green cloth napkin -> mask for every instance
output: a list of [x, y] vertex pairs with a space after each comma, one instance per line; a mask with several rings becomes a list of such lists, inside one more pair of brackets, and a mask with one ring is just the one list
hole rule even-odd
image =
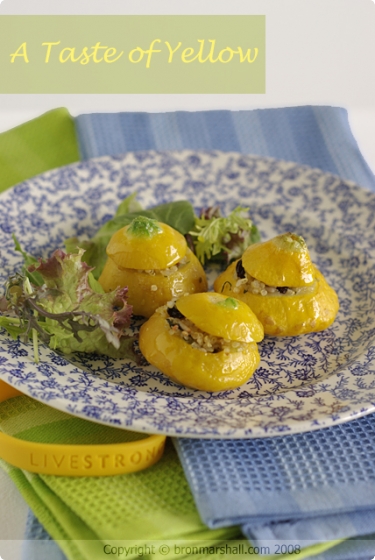
[[48, 112], [39, 117], [6, 132], [0, 134], [0, 192], [13, 185], [48, 170], [78, 161], [80, 157], [73, 119], [65, 108], [60, 108]]
[[[237, 545], [239, 539], [243, 539], [240, 529], [236, 527], [210, 530], [201, 522], [182, 468], [172, 444], [168, 442], [163, 458], [153, 467], [137, 473], [108, 477], [86, 477], [76, 478], [33, 474], [11, 466], [0, 460], [0, 465], [8, 473], [35, 514], [51, 536], [60, 546], [69, 560], [91, 560], [104, 557], [104, 545], [135, 547], [133, 553], [128, 553], [126, 557], [159, 560], [165, 556], [157, 548], [166, 543], [173, 551], [173, 559], [191, 557], [183, 552], [182, 545], [191, 547]], [[94, 443], [117, 443], [139, 439], [139, 434], [97, 424], [74, 417], [49, 407], [26, 396], [18, 396], [0, 404], [0, 430], [23, 440], [50, 443], [89, 444]], [[329, 544], [304, 550], [298, 557], [303, 558], [322, 551], [336, 543]], [[147, 551], [148, 543], [157, 543], [152, 554], [139, 555], [139, 550]], [[244, 559], [249, 555], [236, 553], [236, 559]], [[195, 559], [211, 556], [196, 554]], [[174, 544], [181, 547], [175, 553]]]
[[[103, 553], [104, 545], [115, 540], [143, 547], [149, 541], [173, 541], [188, 539], [191, 544], [209, 539], [210, 543], [219, 543], [224, 539], [241, 538], [241, 531], [237, 528], [210, 530], [202, 523], [197, 512], [191, 492], [172, 444], [168, 442], [163, 458], [154, 466], [138, 473], [107, 477], [93, 477], [75, 478], [32, 474], [1, 462], [46, 530], [59, 544], [70, 560], [89, 560]], [[89, 444], [94, 443], [119, 443], [141, 438], [139, 434], [97, 424], [77, 418], [51, 408], [25, 396], [20, 396], [0, 404], [0, 428], [4, 432], [24, 440], [51, 443]], [[159, 558], [157, 551], [152, 558]], [[137, 558], [138, 554], [127, 556]]]

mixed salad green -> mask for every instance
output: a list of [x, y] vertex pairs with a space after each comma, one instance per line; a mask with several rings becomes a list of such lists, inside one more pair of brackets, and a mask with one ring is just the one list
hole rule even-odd
[[[58, 248], [47, 261], [38, 261], [22, 251], [25, 261], [22, 272], [11, 277], [7, 281], [5, 294], [0, 300], [0, 309], [4, 310], [0, 317], [0, 326], [4, 327], [14, 338], [20, 337], [25, 343], [31, 337], [34, 344], [34, 357], [38, 362], [38, 339], [55, 349], [68, 353], [76, 351], [101, 353], [113, 357], [127, 356], [134, 357], [131, 338], [125, 334], [130, 322], [132, 309], [127, 303], [127, 288], [118, 289], [106, 294], [92, 274], [92, 269], [82, 261], [83, 249], [75, 254], [68, 254]], [[18, 241], [15, 246], [19, 249]]]
[[38, 340], [66, 354], [77, 351], [103, 354], [113, 357], [125, 357], [136, 359], [133, 347], [134, 337], [128, 333], [133, 308], [127, 303], [127, 288], [118, 289], [108, 293], [104, 292], [98, 280], [107, 258], [106, 248], [112, 235], [121, 228], [129, 224], [136, 216], [145, 216], [167, 224], [185, 236], [190, 247], [203, 264], [212, 261], [227, 264], [241, 255], [247, 246], [259, 240], [259, 233], [249, 216], [247, 208], [237, 207], [227, 217], [222, 216], [219, 207], [206, 208], [197, 216], [191, 203], [183, 200], [159, 205], [149, 209], [142, 209], [134, 193], [120, 204], [114, 217], [103, 225], [91, 240], [85, 241], [73, 237], [65, 241], [65, 251], [58, 249], [45, 261], [27, 254], [14, 236], [15, 249], [23, 255], [24, 265], [21, 272], [10, 277], [6, 283], [4, 296], [0, 296], [0, 327], [4, 327], [14, 338], [20, 337], [22, 341], [32, 340], [34, 345], [34, 357], [38, 362]]

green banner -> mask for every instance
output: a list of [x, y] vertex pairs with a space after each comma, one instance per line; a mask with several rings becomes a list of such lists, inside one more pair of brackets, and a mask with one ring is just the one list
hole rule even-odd
[[1, 15], [0, 20], [0, 93], [246, 93], [265, 93], [265, 16], [74, 16], [13, 16]]

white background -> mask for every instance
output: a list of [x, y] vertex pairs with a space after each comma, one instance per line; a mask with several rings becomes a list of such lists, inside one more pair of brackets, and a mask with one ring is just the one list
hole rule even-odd
[[228, 109], [232, 110], [312, 104], [341, 106], [347, 108], [353, 132], [364, 155], [375, 172], [375, 3], [371, 0], [187, 0], [43, 0], [3, 0], [0, 6], [0, 14], [219, 14], [265, 14], [267, 35], [267, 93], [263, 95], [59, 95], [0, 95], [0, 132], [58, 106], [66, 106], [73, 115], [96, 111], [159, 111], [213, 109]]

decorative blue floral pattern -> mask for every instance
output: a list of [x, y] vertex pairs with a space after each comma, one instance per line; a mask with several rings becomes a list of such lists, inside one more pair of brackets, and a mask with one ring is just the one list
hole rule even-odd
[[[1, 196], [2, 210], [0, 221], [0, 283], [21, 266], [21, 258], [14, 250], [11, 235], [13, 231], [29, 253], [46, 257], [69, 236], [91, 236], [112, 215], [123, 198], [136, 191], [139, 201], [146, 207], [173, 200], [188, 199], [198, 208], [219, 203], [225, 214], [238, 205], [248, 206], [264, 240], [289, 229], [305, 236], [313, 260], [338, 292], [341, 307], [334, 325], [325, 331], [296, 337], [277, 338], [266, 337], [260, 345], [261, 363], [253, 378], [236, 390], [214, 393], [207, 393], [181, 387], [150, 366], [84, 354], [63, 357], [42, 346], [40, 364], [33, 363], [32, 348], [11, 339], [4, 331], [0, 331], [0, 377], [30, 396], [74, 415], [133, 430], [189, 437], [230, 438], [250, 438], [313, 430], [349, 420], [375, 411], [375, 195], [349, 182], [316, 169], [274, 159], [219, 152], [163, 152], [147, 151], [112, 157], [103, 157], [51, 171], [19, 185]], [[208, 273], [211, 280], [218, 271], [211, 268]]]

